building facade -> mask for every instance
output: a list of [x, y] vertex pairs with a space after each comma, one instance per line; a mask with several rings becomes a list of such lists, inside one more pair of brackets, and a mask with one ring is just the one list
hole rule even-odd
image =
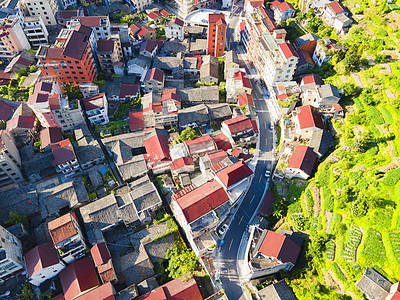
[[11, 19], [3, 19], [0, 23], [0, 38], [1, 36], [0, 45], [0, 59], [4, 62], [8, 63], [17, 55], [22, 51], [26, 49], [30, 49], [30, 45], [28, 40], [26, 37], [21, 24], [18, 18]]
[[225, 20], [225, 15], [221, 13], [222, 14], [210, 14], [208, 22], [208, 43], [207, 54], [212, 55], [216, 57], [223, 56], [224, 54], [225, 46], [226, 28], [227, 26]]
[[22, 0], [22, 4], [25, 10], [29, 16], [41, 16], [46, 26], [54, 26], [58, 24], [55, 17], [57, 12], [60, 8], [59, 2], [56, 0]]
[[21, 170], [21, 160], [19, 152], [15, 144], [12, 136], [8, 134], [4, 129], [0, 133], [0, 180], [0, 188], [4, 187], [11, 184], [16, 183], [23, 181], [23, 176]]
[[41, 45], [45, 45], [48, 44], [48, 32], [43, 21], [41, 16], [34, 16], [30, 17], [25, 17], [24, 19], [24, 23], [23, 25], [25, 34], [32, 47], [37, 47]]
[[7, 230], [1, 226], [0, 227], [0, 280], [3, 280], [12, 276], [23, 269], [24, 265], [22, 245], [19, 239], [17, 238]]

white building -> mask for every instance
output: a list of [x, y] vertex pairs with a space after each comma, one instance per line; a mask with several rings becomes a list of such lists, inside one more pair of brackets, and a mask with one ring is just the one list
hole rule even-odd
[[57, 22], [55, 16], [57, 14], [55, 13], [61, 9], [57, 0], [22, 0], [22, 4], [29, 16], [41, 16], [46, 26], [52, 26], [57, 25]]
[[78, 4], [77, 0], [63, 0], [61, 1], [62, 5], [62, 10], [66, 10], [70, 7], [78, 7], [78, 5], [76, 4]]
[[43, 21], [41, 16], [34, 16], [30, 17], [25, 17], [24, 19], [24, 23], [23, 25], [25, 34], [32, 47], [37, 47], [41, 45], [47, 45], [48, 43], [48, 32]]
[[23, 254], [22, 245], [19, 239], [12, 234], [0, 225], [0, 279], [5, 279], [12, 276], [14, 274], [23, 269], [24, 263], [23, 258]]
[[104, 92], [95, 96], [88, 98], [83, 99], [84, 110], [86, 111], [87, 116], [89, 120], [92, 124], [94, 123], [100, 125], [104, 125], [108, 123], [109, 122], [108, 113], [108, 104], [107, 99]]
[[25, 35], [19, 18], [16, 17], [0, 20], [0, 33], [1, 37], [0, 46], [0, 59], [4, 62], [9, 62], [22, 51], [31, 47], [28, 40]]
[[21, 160], [19, 152], [15, 145], [13, 137], [4, 130], [0, 131], [0, 189], [5, 186], [23, 181], [23, 176], [21, 172]]
[[137, 9], [137, 10], [142, 11], [147, 7], [153, 4], [153, 0], [131, 0], [132, 5]]
[[111, 35], [111, 28], [110, 21], [108, 16], [83, 16], [79, 17], [74, 17], [72, 20], [67, 23], [67, 27], [73, 29], [78, 25], [83, 25], [89, 27], [93, 30], [96, 40], [101, 39], [106, 39], [110, 37]]
[[170, 22], [166, 27], [165, 25], [165, 35], [167, 39], [175, 38], [180, 40], [182, 41], [184, 37], [184, 21], [178, 18], [176, 18]]
[[274, 18], [277, 24], [280, 24], [286, 22], [289, 18], [293, 18], [294, 17], [296, 12], [292, 5], [292, 4], [289, 3], [285, 1], [276, 0], [271, 3], [271, 7], [274, 13]]

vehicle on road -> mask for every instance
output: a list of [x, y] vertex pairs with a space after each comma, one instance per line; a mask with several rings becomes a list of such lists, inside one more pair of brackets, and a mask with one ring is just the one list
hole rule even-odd
[[265, 177], [268, 178], [270, 177], [271, 173], [269, 170], [266, 170], [265, 173]]
[[273, 130], [274, 126], [273, 122], [271, 122], [270, 125], [270, 129]]
[[223, 226], [219, 229], [218, 233], [221, 235], [225, 234], [223, 233], [230, 227], [226, 224], [222, 225]]

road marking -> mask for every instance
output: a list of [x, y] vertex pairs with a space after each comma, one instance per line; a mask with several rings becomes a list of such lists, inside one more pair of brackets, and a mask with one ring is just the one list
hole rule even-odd
[[231, 250], [232, 242], [233, 244], [233, 240], [232, 238], [229, 248], [229, 252]]
[[[244, 216], [242, 216], [238, 224], [239, 226]], [[254, 197], [253, 196], [253, 198], [254, 198]]]
[[254, 194], [251, 200], [250, 203], [251, 204], [255, 197], [255, 195]]
[[261, 182], [262, 178], [262, 176], [260, 176], [259, 184]]

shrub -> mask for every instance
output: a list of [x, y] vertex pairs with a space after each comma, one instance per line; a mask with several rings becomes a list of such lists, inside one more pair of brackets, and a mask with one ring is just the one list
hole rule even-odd
[[400, 168], [396, 168], [398, 169], [391, 170], [387, 172], [382, 180], [382, 183], [387, 186], [394, 187], [396, 184], [400, 179]]

